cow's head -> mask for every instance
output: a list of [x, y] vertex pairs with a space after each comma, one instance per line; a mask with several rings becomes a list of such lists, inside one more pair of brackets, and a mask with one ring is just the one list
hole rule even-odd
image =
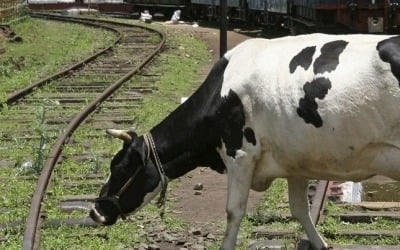
[[108, 129], [107, 133], [124, 141], [122, 149], [112, 158], [110, 169], [111, 173], [105, 184], [102, 188], [99, 196], [96, 200], [90, 213], [91, 218], [98, 223], [102, 225], [113, 225], [119, 217], [124, 219], [127, 214], [137, 211], [151, 200], [161, 190], [160, 177], [156, 168], [151, 160], [149, 160], [149, 149], [147, 145], [144, 141], [143, 137], [139, 137], [132, 131]]

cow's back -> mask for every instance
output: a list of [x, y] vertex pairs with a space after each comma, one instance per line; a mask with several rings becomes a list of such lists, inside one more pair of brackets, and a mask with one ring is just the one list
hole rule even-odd
[[224, 75], [223, 96], [232, 88], [241, 97], [246, 113], [246, 120], [249, 126], [253, 128], [257, 137], [261, 139], [281, 163], [289, 165], [304, 164], [337, 164], [361, 150], [368, 144], [390, 141], [395, 144], [399, 141], [399, 131], [393, 128], [398, 127], [400, 114], [397, 110], [400, 103], [400, 92], [399, 83], [391, 71], [390, 64], [382, 61], [377, 50], [377, 43], [389, 37], [370, 35], [352, 35], [334, 36], [316, 34], [312, 35], [269, 40], [257, 39], [249, 40], [226, 54], [229, 63]]

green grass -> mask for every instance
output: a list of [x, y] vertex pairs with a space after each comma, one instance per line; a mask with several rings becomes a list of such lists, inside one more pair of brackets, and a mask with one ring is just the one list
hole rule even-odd
[[159, 90], [150, 96], [146, 96], [143, 101], [143, 108], [133, 111], [133, 115], [138, 122], [137, 127], [139, 132], [144, 132], [157, 124], [179, 105], [181, 97], [190, 95], [198, 85], [193, 83], [199, 83], [198, 79], [199, 70], [201, 65], [207, 62], [210, 57], [207, 52], [207, 48], [205, 44], [191, 37], [180, 35], [169, 37], [167, 47], [167, 53], [163, 53], [156, 61], [154, 67], [154, 73], [160, 72], [162, 75], [157, 85]]
[[[281, 206], [287, 204], [287, 182], [283, 179], [276, 179], [264, 194], [255, 211], [246, 215], [242, 221], [238, 237], [237, 245], [235, 249], [240, 250], [247, 250], [252, 241], [259, 240], [263, 240], [263, 238], [255, 239], [252, 235], [252, 233], [256, 228], [261, 227], [266, 230], [270, 231], [281, 230], [285, 230], [289, 229], [294, 231], [295, 235], [299, 237], [303, 233], [300, 224], [296, 221], [287, 221], [280, 218], [280, 214], [284, 212], [288, 212], [288, 208]], [[283, 238], [282, 241], [284, 248], [289, 250], [294, 249], [295, 239], [289, 238]], [[217, 241], [208, 250], [216, 250], [220, 248], [221, 241]]]
[[354, 237], [340, 236], [340, 231], [367, 231], [392, 230], [396, 231], [400, 230], [400, 226], [397, 220], [392, 220], [384, 218], [375, 218], [369, 223], [351, 223], [342, 221], [337, 217], [329, 216], [330, 212], [331, 214], [355, 210], [350, 204], [346, 206], [339, 206], [329, 201], [326, 211], [327, 216], [325, 216], [322, 224], [318, 226], [320, 231], [327, 239], [328, 243], [339, 244], [352, 244], [377, 245], [400, 245], [400, 238], [396, 237]]
[[[341, 221], [336, 217], [329, 216], [330, 212], [331, 214], [349, 211], [355, 209], [350, 205], [338, 206], [330, 201], [327, 206], [325, 215], [322, 222], [317, 225], [317, 229], [325, 240], [330, 244], [349, 245], [354, 244], [358, 245], [360, 244], [376, 246], [379, 245], [400, 245], [400, 239], [396, 237], [353, 237], [337, 236], [341, 231], [374, 230], [372, 231], [387, 230], [399, 230], [400, 228], [398, 221], [381, 218], [376, 218], [370, 223], [350, 223]], [[250, 225], [246, 230], [250, 231], [257, 226], [261, 226], [267, 229], [293, 229], [297, 238], [304, 234], [302, 227], [296, 220], [285, 220], [279, 217], [282, 214], [289, 214], [290, 212], [288, 207], [287, 186], [286, 180], [279, 179], [274, 181], [272, 185], [265, 194], [263, 201], [259, 205], [255, 213], [249, 215], [246, 219], [248, 222], [243, 225]], [[286, 245], [291, 246], [295, 243], [294, 239], [282, 239]], [[246, 249], [246, 245], [243, 245], [241, 249]], [[293, 249], [289, 247], [288, 249]]]
[[[150, 71], [161, 72], [163, 75], [156, 84], [160, 91], [150, 95], [145, 96], [143, 108], [134, 114], [138, 121], [136, 125], [141, 131], [145, 131], [159, 122], [165, 116], [179, 105], [180, 97], [190, 95], [199, 84], [198, 76], [201, 66], [208, 62], [210, 55], [206, 45], [202, 42], [181, 34], [169, 38], [167, 42], [167, 50], [153, 61]], [[166, 214], [164, 220], [159, 219], [159, 209], [153, 204], [149, 205], [134, 216], [129, 217], [128, 221], [120, 221], [115, 225], [111, 227], [88, 228], [70, 227], [48, 228], [43, 231], [41, 244], [41, 249], [65, 249], [69, 248], [80, 249], [127, 249], [136, 247], [142, 242], [146, 242], [146, 230], [156, 225], [165, 225], [169, 230], [185, 231], [190, 225], [176, 217], [168, 211], [172, 201], [168, 201]], [[65, 161], [55, 172], [48, 198], [52, 196], [79, 194], [91, 194], [99, 192], [99, 187], [95, 188], [89, 184], [65, 189], [64, 185], [65, 181], [62, 176], [70, 176], [89, 173], [96, 169], [106, 175], [109, 170], [109, 159], [99, 161], [100, 166], [94, 166], [95, 162], [93, 158], [83, 162]], [[83, 127], [74, 133], [74, 140], [80, 141], [85, 139], [86, 134], [98, 133], [99, 137], [92, 140], [93, 146], [90, 153], [86, 148], [67, 145], [64, 152], [67, 155], [73, 155], [77, 153], [88, 153], [99, 155], [103, 152], [115, 152], [121, 145], [120, 141], [106, 137], [103, 131], [92, 131], [90, 127]], [[74, 212], [70, 214], [63, 214], [58, 207], [58, 199], [47, 199], [44, 205], [48, 218], [80, 218], [87, 216], [87, 212]], [[14, 228], [0, 232], [8, 239], [0, 243], [0, 248], [11, 249], [20, 249], [23, 232], [23, 228]], [[19, 185], [15, 185], [18, 191], [12, 194], [16, 197], [21, 193], [29, 193], [30, 188], [27, 184], [27, 190], [22, 189]], [[15, 217], [24, 219], [26, 209], [15, 210]], [[15, 205], [16, 201], [11, 200], [6, 203]], [[33, 78], [42, 71], [36, 70]], [[156, 41], [156, 37], [150, 37], [151, 41]], [[170, 188], [177, 184], [171, 183]], [[132, 82], [126, 84], [136, 84]]]
[[58, 22], [28, 18], [23, 21], [16, 24], [12, 27], [16, 34], [23, 38], [23, 43], [6, 43], [6, 52], [0, 55], [0, 96], [0, 101], [4, 101], [7, 95], [14, 91], [38, 80], [42, 77], [50, 75], [60, 70], [65, 66], [84, 58], [101, 48], [105, 47], [116, 37], [112, 32], [99, 29], [91, 28], [77, 24], [69, 24]]
[[[111, 43], [115, 36], [112, 32], [91, 28], [75, 24], [68, 24], [28, 18], [16, 24], [11, 28], [24, 39], [23, 43], [6, 43], [6, 53], [0, 55], [0, 102], [4, 101], [10, 93], [42, 78], [60, 70], [64, 67], [84, 58]], [[24, 223], [33, 191], [34, 191], [37, 177], [32, 173], [21, 170], [21, 164], [35, 159], [35, 149], [39, 144], [34, 140], [15, 139], [1, 143], [0, 160], [11, 162], [15, 167], [2, 167], [0, 173], [0, 190], [2, 194], [0, 198], [0, 219], [2, 223], [18, 221]], [[2, 229], [0, 234], [7, 239], [0, 242], [0, 249], [20, 249], [24, 227]], [[0, 136], [4, 138], [13, 138], [15, 129], [26, 127], [27, 125], [9, 121], [0, 125]], [[35, 117], [31, 117], [32, 125], [24, 129], [31, 130], [27, 136], [40, 134], [40, 127], [36, 123], [40, 121]], [[8, 117], [17, 109], [4, 107], [0, 111], [0, 119]], [[47, 132], [47, 136], [52, 134]]]
[[[303, 233], [300, 225], [297, 221], [289, 220], [285, 220], [281, 218], [281, 213], [289, 213], [287, 191], [287, 181], [284, 179], [276, 179], [271, 185], [269, 189], [265, 192], [262, 199], [258, 205], [255, 212], [249, 214], [245, 217], [243, 225], [241, 229], [246, 236], [246, 240], [243, 240], [238, 249], [242, 250], [246, 250], [252, 240], [264, 240], [262, 239], [255, 239], [251, 237], [251, 233], [256, 227], [261, 227], [268, 231], [283, 230], [293, 230], [296, 236], [299, 236]], [[292, 249], [293, 244], [295, 243], [295, 239], [289, 238], [283, 238], [282, 241], [285, 246], [288, 246], [284, 249]]]

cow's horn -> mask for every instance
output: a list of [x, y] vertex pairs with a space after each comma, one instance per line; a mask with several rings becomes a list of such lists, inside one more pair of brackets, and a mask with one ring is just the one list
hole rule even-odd
[[108, 134], [112, 136], [120, 139], [126, 142], [130, 142], [132, 141], [132, 137], [131, 136], [128, 132], [128, 130], [109, 129], [108, 129], [106, 130], [107, 134]]

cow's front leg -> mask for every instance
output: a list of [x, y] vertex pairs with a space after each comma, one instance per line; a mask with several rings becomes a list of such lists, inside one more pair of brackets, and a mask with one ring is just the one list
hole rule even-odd
[[313, 249], [320, 250], [327, 249], [328, 245], [326, 243], [319, 234], [316, 229], [311, 219], [309, 208], [308, 196], [307, 195], [308, 181], [304, 179], [300, 178], [288, 178], [290, 211], [291, 209], [292, 216], [299, 220], [309, 239]]
[[228, 194], [226, 212], [227, 210], [227, 227], [225, 233], [224, 239], [220, 250], [233, 250], [236, 244], [237, 236], [242, 218], [245, 215], [249, 193], [253, 172], [253, 167], [245, 164], [244, 165], [230, 164], [228, 168]]

